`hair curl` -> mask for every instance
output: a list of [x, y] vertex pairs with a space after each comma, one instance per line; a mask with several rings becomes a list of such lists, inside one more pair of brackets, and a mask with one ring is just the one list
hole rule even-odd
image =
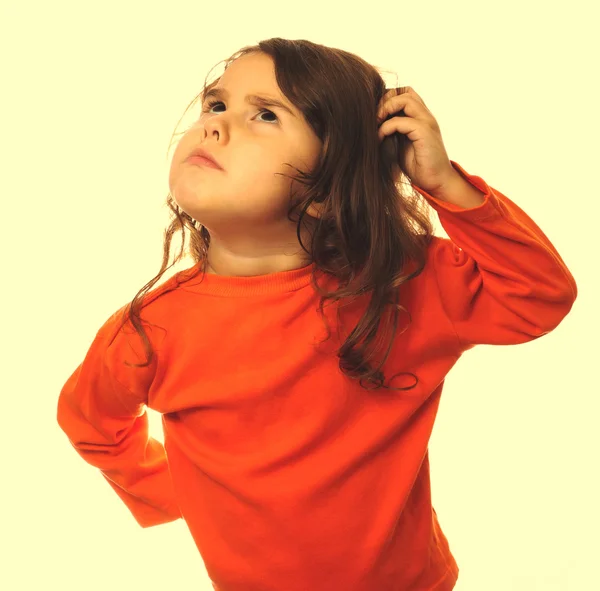
[[[311, 256], [317, 270], [333, 275], [339, 280], [339, 289], [330, 293], [319, 286], [313, 273], [312, 284], [321, 297], [319, 308], [321, 315], [326, 300], [354, 299], [366, 293], [372, 293], [365, 313], [338, 351], [340, 370], [368, 390], [376, 389], [406, 390], [416, 387], [419, 378], [409, 372], [417, 381], [411, 387], [395, 388], [384, 385], [384, 375], [381, 369], [390, 354], [397, 328], [399, 308], [409, 313], [399, 302], [399, 286], [422, 273], [426, 260], [426, 251], [433, 235], [428, 205], [409, 183], [398, 179], [409, 176], [402, 165], [407, 139], [398, 132], [379, 141], [376, 124], [377, 108], [387, 89], [378, 69], [352, 53], [302, 40], [272, 38], [241, 49], [225, 61], [225, 69], [237, 58], [253, 52], [262, 52], [273, 58], [277, 83], [285, 97], [302, 112], [307, 122], [323, 143], [319, 164], [313, 172], [298, 171], [299, 177], [290, 177], [309, 187], [300, 201], [291, 205], [287, 216], [301, 209], [296, 233], [301, 246]], [[141, 364], [124, 363], [131, 367], [147, 367], [155, 355], [141, 323], [142, 298], [168, 270], [183, 257], [187, 230], [190, 234], [189, 252], [203, 274], [206, 270], [210, 233], [180, 208], [169, 193], [165, 202], [172, 212], [171, 222], [164, 234], [163, 261], [159, 273], [140, 290], [124, 310], [123, 323], [129, 319], [143, 341], [147, 360]], [[393, 322], [383, 321], [384, 327], [393, 326], [392, 336], [382, 361], [373, 369], [369, 363], [375, 353], [365, 354], [367, 347], [374, 341], [386, 307], [391, 304], [393, 308]], [[307, 210], [313, 202], [322, 204], [322, 213], [312, 236], [310, 251], [302, 244], [300, 226]], [[181, 250], [168, 267], [172, 237], [177, 231], [182, 233]], [[218, 83], [217, 79], [192, 100], [187, 110], [210, 89]], [[405, 273], [408, 262], [416, 264], [412, 273]], [[375, 388], [366, 388], [362, 380], [374, 383]]]

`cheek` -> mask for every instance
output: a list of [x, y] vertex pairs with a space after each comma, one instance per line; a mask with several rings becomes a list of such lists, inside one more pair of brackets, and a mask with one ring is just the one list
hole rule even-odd
[[292, 181], [287, 177], [295, 174], [294, 168], [284, 165], [285, 160], [282, 158], [274, 159], [272, 155], [262, 155], [252, 154], [246, 158], [242, 157], [229, 165], [227, 176], [231, 182], [231, 187], [240, 192], [248, 192], [254, 194], [266, 193], [271, 194], [288, 192]]
[[306, 169], [306, 162], [298, 160], [297, 155], [285, 153], [285, 150], [277, 150], [273, 146], [249, 145], [238, 152], [236, 158], [224, 159], [225, 172], [198, 169], [184, 161], [188, 153], [194, 148], [195, 144], [181, 140], [173, 155], [169, 172], [169, 189], [173, 197], [185, 212], [185, 205], [201, 197], [209, 199], [213, 206], [218, 205], [246, 210], [251, 207], [263, 212], [274, 211], [287, 211], [290, 201], [290, 190], [297, 193], [303, 186], [288, 177], [298, 173], [292, 166], [285, 166], [286, 161], [302, 169]]
[[169, 176], [169, 187], [173, 198], [181, 209], [196, 219], [202, 220], [205, 215], [207, 221], [217, 215], [222, 222], [224, 216], [230, 219], [240, 218], [250, 223], [277, 220], [286, 215], [289, 204], [290, 179], [273, 174], [282, 170], [246, 165], [229, 166], [228, 172], [213, 171], [184, 164], [177, 167], [173, 167]]

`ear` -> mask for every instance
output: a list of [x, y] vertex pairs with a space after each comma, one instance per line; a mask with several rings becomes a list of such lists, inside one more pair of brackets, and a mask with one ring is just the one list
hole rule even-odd
[[312, 202], [309, 207], [306, 211], [306, 215], [307, 214], [314, 218], [319, 219], [324, 209], [324, 205], [321, 203]]

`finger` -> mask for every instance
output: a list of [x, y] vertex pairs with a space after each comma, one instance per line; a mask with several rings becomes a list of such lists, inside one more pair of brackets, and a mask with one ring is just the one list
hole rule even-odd
[[405, 86], [403, 87], [393, 88], [386, 91], [380, 102], [380, 105], [391, 98], [395, 96], [399, 96], [404, 94], [408, 94], [419, 100], [422, 104], [426, 106], [424, 101], [420, 95], [410, 86]]
[[412, 88], [412, 87], [409, 86], [405, 87], [401, 87], [403, 88], [403, 92], [402, 93], [408, 92], [409, 93], [422, 103], [422, 104], [426, 106], [424, 101], [420, 95]]
[[420, 125], [418, 120], [411, 118], [405, 118], [395, 117], [382, 123], [378, 130], [378, 136], [381, 141], [386, 137], [396, 132], [406, 135], [412, 140], [417, 138], [410, 138], [410, 134], [419, 130]]
[[404, 115], [428, 122], [434, 127], [438, 124], [429, 109], [414, 96], [410, 94], [404, 94], [392, 97], [379, 108], [377, 115], [378, 125], [390, 115], [402, 116], [398, 111], [403, 111]]
[[390, 97], [407, 93], [412, 92], [414, 92], [411, 86], [404, 86], [404, 87], [400, 87], [387, 89], [384, 95], [384, 97], [390, 98]]
[[426, 106], [424, 101], [420, 95], [410, 86], [406, 86], [404, 87], [400, 87], [397, 93], [398, 95], [407, 93], [414, 97], [418, 100], [424, 105]]
[[416, 117], [423, 114], [423, 111], [417, 106], [418, 104], [413, 97], [407, 94], [403, 94], [401, 95], [393, 96], [389, 98], [379, 106], [377, 113], [377, 118], [378, 124], [385, 120], [387, 116], [397, 113], [402, 110], [403, 110], [406, 116]]

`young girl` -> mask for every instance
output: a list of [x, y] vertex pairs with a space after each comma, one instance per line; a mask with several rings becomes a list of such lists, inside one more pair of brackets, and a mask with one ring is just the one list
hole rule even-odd
[[[569, 312], [577, 296], [577, 284], [557, 251], [534, 221], [504, 194], [448, 159], [437, 122], [419, 95], [410, 87], [387, 91], [378, 70], [353, 54], [309, 42], [274, 38], [243, 49], [227, 61], [224, 74], [202, 92], [202, 114], [180, 140], [172, 161], [167, 202], [175, 216], [165, 236], [165, 254], [160, 273], [100, 328], [85, 358], [63, 386], [58, 402], [58, 423], [83, 459], [98, 469], [143, 528], [184, 518], [216, 590], [223, 591], [450, 591], [458, 579], [458, 569], [431, 502], [428, 446], [446, 375], [463, 353], [478, 344], [510, 345], [528, 342], [551, 332]], [[148, 292], [166, 271], [171, 238], [176, 230], [190, 233], [190, 252], [196, 264]], [[163, 415], [164, 444], [149, 436], [146, 406]], [[450, 239], [434, 237], [425, 204], [435, 210]]]

